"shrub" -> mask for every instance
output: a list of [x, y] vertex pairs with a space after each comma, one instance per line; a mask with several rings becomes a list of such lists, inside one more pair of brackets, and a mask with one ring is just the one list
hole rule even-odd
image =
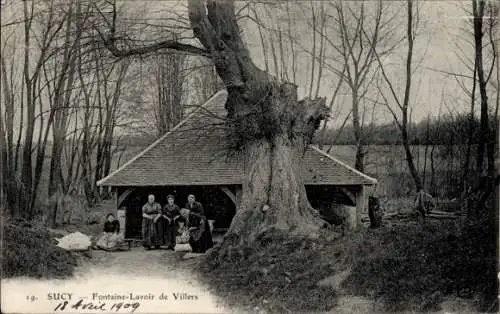
[[295, 239], [288, 239], [279, 235], [272, 235], [272, 240], [268, 237], [261, 239], [262, 244], [259, 248], [249, 247], [234, 249], [222, 259], [215, 258], [218, 249], [216, 248], [201, 265], [202, 278], [219, 296], [223, 297], [228, 305], [240, 308], [254, 309], [256, 307], [274, 313], [299, 313], [330, 310], [335, 304], [336, 300], [334, 288], [330, 287], [317, 286], [318, 282], [334, 273], [333, 266], [333, 261], [322, 255], [321, 250], [325, 246], [319, 241], [314, 241]]
[[56, 246], [56, 242], [46, 230], [42, 228], [33, 228], [30, 223], [22, 222], [18, 222], [15, 224], [10, 222], [3, 224], [2, 252], [1, 257], [2, 273], [4, 278], [19, 276], [24, 276], [40, 278], [64, 278], [72, 275], [75, 267], [77, 266], [77, 259], [73, 254], [63, 249]]
[[[496, 240], [495, 232], [488, 230], [487, 223], [477, 223], [466, 226], [458, 226], [448, 222], [437, 222], [424, 225], [404, 225], [396, 226], [389, 232], [385, 230], [375, 230], [366, 233], [354, 254], [354, 266], [351, 274], [343, 284], [353, 294], [375, 298], [383, 303], [384, 311], [404, 311], [409, 309], [416, 311], [439, 311], [440, 304], [446, 296], [459, 297], [476, 300], [476, 305], [479, 311], [484, 312], [498, 310], [497, 296], [498, 294]], [[367, 251], [377, 243], [377, 250]]]

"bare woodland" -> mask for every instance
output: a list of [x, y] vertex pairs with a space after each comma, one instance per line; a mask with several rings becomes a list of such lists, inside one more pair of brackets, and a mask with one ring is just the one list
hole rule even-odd
[[[304, 150], [317, 137], [321, 138], [320, 147], [332, 154], [340, 134], [349, 130], [355, 151], [354, 168], [365, 172], [374, 127], [382, 114], [388, 116], [399, 132], [394, 133], [404, 150], [404, 161], [415, 190], [430, 188], [425, 174], [434, 170], [433, 158], [436, 145], [425, 145], [425, 165], [417, 165], [411, 141], [413, 134], [412, 112], [419, 109], [414, 100], [419, 88], [418, 71], [422, 71], [422, 62], [432, 54], [415, 55], [415, 45], [423, 43], [423, 2], [411, 0], [396, 3], [383, 1], [353, 2], [332, 1], [288, 2], [181, 1], [171, 3], [172, 10], [130, 9], [130, 2], [108, 1], [31, 1], [17, 2], [6, 1], [2, 9], [2, 30], [0, 127], [2, 208], [10, 216], [32, 219], [43, 216], [52, 224], [59, 222], [64, 199], [81, 196], [90, 207], [111, 196], [108, 190], [98, 188], [95, 182], [115, 169], [126, 147], [123, 139], [129, 134], [159, 137], [181, 121], [190, 107], [199, 105], [217, 90], [224, 88], [228, 91], [226, 126], [231, 149], [245, 159], [243, 198], [225, 241], [228, 247], [254, 241], [267, 232], [276, 231], [303, 237], [314, 235], [321, 225], [316, 211], [309, 203], [299, 171]], [[427, 70], [441, 73], [443, 79], [457, 85], [467, 110], [437, 102], [432, 122], [434, 126], [451, 117], [467, 140], [455, 151], [455, 142], [448, 143], [458, 163], [460, 191], [483, 191], [481, 201], [485, 202], [495, 185], [500, 74], [498, 62], [498, 6], [492, 1], [472, 0], [463, 4], [462, 38], [456, 39], [455, 55], [462, 61], [461, 72], [436, 69]], [[249, 43], [245, 33], [250, 26], [258, 41]], [[429, 117], [423, 136], [430, 134]], [[259, 67], [254, 59], [259, 54]]]

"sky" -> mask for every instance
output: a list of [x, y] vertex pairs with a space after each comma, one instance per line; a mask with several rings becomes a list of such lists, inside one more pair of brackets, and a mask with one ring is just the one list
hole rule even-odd
[[[428, 116], [437, 117], [439, 112], [466, 111], [470, 102], [453, 77], [442, 73], [447, 72], [469, 74], [458, 55], [473, 56], [472, 46], [465, 45], [467, 37], [462, 28], [467, 26], [467, 15], [463, 10], [470, 5], [470, 1], [421, 1], [420, 6], [420, 30], [415, 42], [414, 53], [418, 67], [414, 68], [411, 103], [412, 121], [417, 122]], [[168, 23], [167, 17], [172, 17], [173, 7], [185, 17], [184, 1], [123, 1], [124, 9], [133, 17], [145, 12], [149, 22], [160, 23]], [[402, 43], [390, 58], [383, 59], [391, 80], [395, 84], [398, 94], [402, 97], [401, 89], [404, 85], [404, 61], [403, 57], [406, 53], [406, 43]], [[264, 59], [258, 29], [255, 23], [248, 20], [242, 20], [240, 25], [254, 61], [259, 67], [264, 68]], [[291, 8], [300, 13], [293, 19], [294, 30], [304, 46], [310, 45], [312, 35], [307, 33], [309, 18], [306, 11], [302, 14], [298, 2], [291, 3]], [[335, 105], [337, 109], [329, 124], [332, 128], [340, 125], [351, 107], [351, 100], [347, 89], [343, 87]], [[306, 96], [310, 71], [310, 58], [302, 54], [297, 71], [299, 90], [299, 98]], [[339, 78], [325, 70], [319, 90], [319, 96], [329, 99]], [[390, 6], [399, 21], [398, 31], [405, 32], [405, 10], [403, 1], [384, 1], [384, 6]], [[13, 4], [6, 12], [2, 7], [2, 24], [21, 17], [22, 12], [19, 5]], [[373, 122], [380, 123], [389, 123], [393, 119], [384, 108], [379, 108]], [[157, 39], [164, 35], [164, 29], [152, 27], [150, 32], [137, 32], [139, 36], [145, 36]], [[271, 16], [260, 16], [264, 23], [271, 24], [271, 19], [280, 13], [271, 8]], [[387, 87], [383, 85], [382, 90], [389, 95]], [[368, 93], [369, 97], [376, 98], [376, 95]], [[471, 81], [465, 81], [465, 85], [470, 85]], [[313, 5], [318, 6], [320, 2], [316, 1]], [[236, 6], [241, 6], [244, 2], [239, 2]], [[308, 1], [300, 4], [308, 6]]]
[[[429, 116], [436, 117], [440, 112], [445, 113], [468, 110], [470, 101], [453, 77], [443, 72], [469, 74], [459, 56], [473, 56], [473, 47], [467, 44], [472, 39], [463, 30], [468, 28], [469, 17], [465, 10], [470, 9], [471, 1], [419, 1], [420, 22], [418, 32], [414, 45], [413, 81], [411, 93], [411, 118], [415, 123]], [[301, 8], [310, 6], [310, 2], [302, 1], [290, 2], [292, 10], [292, 22], [297, 40], [305, 47], [311, 47], [312, 37], [309, 12]], [[390, 57], [384, 60], [387, 72], [398, 92], [398, 96], [403, 97], [404, 77], [404, 58], [408, 47], [403, 41]], [[239, 23], [254, 62], [263, 70], [265, 65], [262, 44], [257, 25], [254, 21], [242, 18]], [[127, 9], [137, 10], [137, 3], [145, 3], [145, 11], [152, 18], [168, 16], [169, 6], [173, 6], [183, 14], [183, 1], [142, 1], [144, 2], [124, 2]], [[335, 105], [335, 115], [328, 125], [333, 127], [341, 125], [344, 117], [351, 109], [351, 100], [348, 89], [343, 86]], [[307, 96], [310, 73], [310, 58], [306, 52], [299, 56], [297, 72], [300, 98]], [[406, 14], [405, 1], [383, 1], [383, 7], [389, 7], [389, 12], [394, 12], [399, 26], [397, 30], [401, 35], [405, 32]], [[329, 101], [338, 80], [337, 76], [324, 70], [318, 96], [325, 97]], [[285, 14], [280, 6], [270, 9], [270, 15], [258, 15], [262, 23], [269, 27], [274, 27], [274, 19]], [[392, 117], [385, 108], [377, 108], [374, 123], [386, 123], [392, 121]], [[327, 8], [332, 1], [313, 1], [316, 8], [323, 2]], [[389, 89], [382, 83], [382, 90], [389, 97]], [[245, 2], [236, 2], [237, 9], [244, 6]], [[352, 4], [357, 5], [358, 1], [343, 1], [348, 5]], [[467, 87], [472, 84], [471, 80], [463, 80]], [[366, 97], [377, 98], [375, 94], [369, 92]], [[367, 7], [377, 3], [374, 1], [367, 1]]]
[[[414, 75], [411, 93], [412, 120], [417, 122], [428, 116], [438, 116], [440, 106], [443, 102], [442, 112], [457, 110], [460, 111], [467, 110], [469, 105], [468, 99], [462, 97], [464, 93], [457, 84], [454, 77], [442, 73], [442, 72], [467, 73], [467, 68], [463, 66], [456, 52], [461, 49], [460, 54], [473, 55], [472, 47], [467, 47], [464, 43], [466, 39], [462, 27], [467, 27], [467, 16], [464, 12], [464, 7], [470, 6], [470, 1], [425, 1], [420, 4], [420, 15], [421, 23], [419, 33], [416, 38], [414, 46]], [[404, 84], [404, 65], [407, 48], [406, 42], [403, 42], [390, 58], [385, 61], [389, 75], [394, 84], [400, 87], [398, 91], [401, 98]], [[329, 97], [337, 81], [336, 76], [327, 74], [323, 85], [320, 89], [322, 96]], [[259, 55], [257, 31], [248, 31], [247, 39], [255, 45], [254, 51], [255, 61], [262, 66], [262, 61]], [[404, 2], [386, 1], [384, 5], [395, 6], [401, 10], [400, 19], [401, 30], [405, 32], [405, 13]], [[344, 89], [345, 95], [341, 104], [342, 108], [342, 117], [350, 110], [351, 102], [348, 91]], [[384, 110], [378, 110], [380, 114], [375, 121], [382, 123], [391, 121], [392, 117]], [[310, 72], [307, 66], [300, 68], [303, 77], [308, 77]], [[306, 84], [301, 84], [301, 92], [304, 97]], [[388, 89], [383, 87], [384, 94], [389, 95]], [[344, 119], [338, 119], [333, 123], [337, 125]], [[377, 98], [372, 93], [371, 98]], [[471, 84], [470, 80], [465, 84]]]

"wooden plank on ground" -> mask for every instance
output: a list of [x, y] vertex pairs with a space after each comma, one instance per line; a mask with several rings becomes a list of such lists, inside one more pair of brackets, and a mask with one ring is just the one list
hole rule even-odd
[[449, 212], [437, 210], [433, 210], [432, 209], [431, 214], [442, 215], [454, 215], [454, 213], [453, 212]]
[[441, 215], [443, 214], [436, 215], [431, 213], [426, 217], [437, 219], [456, 219], [459, 217], [456, 215]]

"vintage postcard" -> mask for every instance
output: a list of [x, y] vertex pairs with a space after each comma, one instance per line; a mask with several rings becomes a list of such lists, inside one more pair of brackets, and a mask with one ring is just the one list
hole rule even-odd
[[333, 0], [283, 1], [183, 0], [1, 0], [0, 117], [1, 313], [496, 313], [499, 308], [499, 160], [498, 113], [500, 101], [500, 3], [490, 0], [444, 1]]

